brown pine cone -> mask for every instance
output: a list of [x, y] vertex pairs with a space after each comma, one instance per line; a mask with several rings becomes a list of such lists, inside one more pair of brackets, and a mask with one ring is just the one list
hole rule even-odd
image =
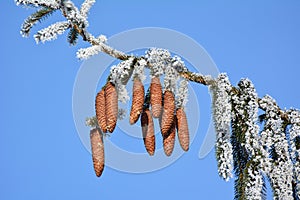
[[176, 110], [176, 114], [177, 124], [176, 122], [177, 131], [179, 142], [181, 146], [181, 147], [184, 151], [188, 151], [189, 149], [189, 132], [187, 119], [186, 114], [183, 108], [181, 107]]
[[104, 167], [104, 146], [102, 133], [100, 129], [99, 128], [95, 128], [90, 131], [90, 137], [92, 154], [93, 164], [95, 173], [97, 177], [100, 177], [103, 171]]
[[115, 85], [110, 82], [108, 82], [105, 88], [105, 96], [106, 112], [106, 116], [107, 130], [111, 133], [113, 132], [116, 126], [118, 114], [118, 99], [117, 92], [115, 86]]
[[168, 90], [164, 92], [164, 97], [162, 114], [161, 125], [161, 132], [163, 136], [167, 134], [169, 130], [173, 123], [174, 119], [175, 103], [175, 99], [174, 95], [170, 90], [169, 92]]
[[154, 77], [151, 79], [150, 92], [150, 101], [152, 112], [152, 114], [154, 118], [159, 118], [161, 114], [162, 106], [162, 87], [160, 82], [160, 78], [158, 77]]
[[154, 125], [151, 113], [150, 113], [149, 109], [147, 109], [143, 111], [141, 115], [141, 122], [143, 138], [145, 147], [147, 151], [150, 156], [154, 155], [155, 151], [155, 138], [154, 129]]
[[174, 120], [168, 132], [164, 137], [163, 135], [163, 145], [164, 151], [167, 156], [170, 156], [172, 154], [174, 147], [175, 141], [176, 125], [175, 126], [176, 122], [175, 120]]
[[144, 88], [143, 84], [140, 79], [136, 77], [135, 79], [134, 77], [133, 88], [132, 103], [130, 115], [130, 124], [132, 124], [136, 123], [143, 109], [144, 99]]
[[105, 90], [103, 89], [97, 94], [96, 98], [95, 105], [97, 120], [100, 127], [102, 131], [102, 132], [106, 133], [107, 131], [106, 117], [105, 100]]

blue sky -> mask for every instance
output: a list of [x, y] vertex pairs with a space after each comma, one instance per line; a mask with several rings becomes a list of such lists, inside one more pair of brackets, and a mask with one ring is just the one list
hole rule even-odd
[[[74, 123], [72, 109], [72, 94], [77, 72], [82, 63], [75, 56], [77, 48], [89, 46], [82, 41], [75, 47], [70, 47], [66, 42], [66, 34], [53, 42], [37, 45], [32, 37], [24, 40], [19, 33], [22, 22], [34, 10], [18, 7], [11, 1], [0, 1], [2, 25], [0, 34], [1, 44], [0, 91], [1, 91], [0, 108], [1, 125], [0, 132], [0, 199], [14, 200], [21, 199], [114, 199], [233, 199], [233, 181], [226, 183], [218, 177], [216, 163], [213, 150], [205, 159], [198, 159], [198, 153], [209, 125], [210, 117], [210, 97], [205, 86], [190, 84], [197, 89], [200, 100], [201, 118], [199, 128], [196, 132], [196, 137], [188, 152], [171, 165], [161, 170], [144, 174], [134, 174], [122, 172], [106, 167], [101, 178], [96, 178], [92, 168], [91, 156], [81, 142]], [[101, 0], [91, 9], [89, 31], [95, 35], [102, 34], [109, 36], [134, 28], [149, 27], [160, 27], [176, 30], [189, 36], [203, 46], [212, 58], [221, 72], [227, 72], [233, 85], [243, 77], [249, 77], [255, 85], [259, 96], [269, 94], [275, 98], [281, 107], [293, 107], [300, 108], [299, 74], [300, 70], [300, 2], [295, 0], [287, 1], [217, 1], [157, 1], [129, 1]], [[62, 20], [60, 14], [56, 13], [42, 24], [35, 27], [34, 32], [56, 21]], [[117, 140], [117, 132], [110, 138]], [[80, 5], [81, 1], [75, 0], [76, 5]]]

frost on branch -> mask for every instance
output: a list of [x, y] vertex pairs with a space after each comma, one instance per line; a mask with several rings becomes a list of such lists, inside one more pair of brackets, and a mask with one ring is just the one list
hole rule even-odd
[[87, 59], [95, 55], [96, 55], [102, 51], [102, 46], [101, 44], [106, 42], [107, 40], [106, 36], [102, 35], [99, 36], [99, 37], [94, 40], [97, 40], [99, 43], [99, 45], [94, 45], [90, 47], [84, 48], [79, 49], [76, 54], [77, 56], [77, 58], [82, 59]]
[[178, 108], [185, 107], [186, 104], [188, 100], [188, 80], [186, 79], [182, 79], [179, 84], [179, 86], [176, 96], [177, 96], [176, 103], [176, 107]]
[[86, 59], [90, 58], [90, 57], [95, 55], [99, 53], [100, 51], [101, 53], [101, 46], [97, 45], [95, 45], [90, 47], [84, 48], [82, 48], [78, 50], [76, 54], [79, 59]]
[[64, 33], [70, 26], [71, 25], [67, 22], [58, 22], [48, 27], [37, 32], [34, 36], [36, 43], [42, 42], [49, 41], [53, 40], [57, 38], [57, 35], [60, 35]]
[[220, 176], [227, 181], [232, 177], [233, 162], [232, 147], [230, 140], [230, 132], [231, 110], [231, 106], [230, 97], [228, 93], [231, 87], [229, 80], [226, 74], [220, 74], [217, 79], [215, 84], [210, 87], [212, 95], [212, 104], [213, 116], [216, 133], [216, 156], [218, 164], [218, 171]]
[[58, 0], [17, 0], [15, 1], [17, 5], [21, 5], [30, 6], [40, 7], [40, 6], [48, 8], [57, 9], [60, 7], [59, 2]]
[[54, 11], [53, 9], [47, 8], [43, 8], [39, 10], [31, 15], [26, 19], [22, 25], [21, 30], [20, 32], [23, 37], [28, 37], [31, 29], [34, 25], [42, 20], [53, 13]]
[[167, 64], [167, 66], [165, 68], [164, 86], [164, 88], [165, 91], [170, 91], [174, 94], [176, 93], [177, 85], [177, 80], [179, 79], [179, 75], [177, 71], [169, 64]]
[[82, 4], [81, 8], [80, 9], [80, 13], [86, 20], [87, 18], [87, 14], [88, 16], [89, 11], [96, 1], [94, 0], [85, 0]]
[[109, 80], [111, 82], [116, 86], [118, 94], [118, 100], [123, 103], [125, 103], [130, 99], [128, 95], [128, 93], [126, 87], [127, 82], [131, 75], [133, 71], [133, 69], [134, 59], [132, 58], [129, 59], [121, 62], [117, 65], [111, 67], [110, 75]]
[[138, 78], [141, 80], [142, 83], [146, 78], [145, 73], [145, 67], [147, 66], [147, 62], [143, 59], [139, 59], [141, 60], [137, 61], [136, 65], [134, 67], [133, 74], [133, 78], [137, 77]]
[[232, 113], [232, 133], [231, 140], [233, 148], [234, 164], [234, 169], [236, 177], [235, 184], [235, 199], [264, 199], [265, 195], [265, 184], [262, 176], [264, 165], [267, 160], [267, 154], [262, 152], [264, 151], [259, 142], [259, 126], [257, 125], [258, 117], [258, 105], [257, 101], [258, 97], [254, 87], [251, 81], [247, 79], [242, 79], [238, 84], [238, 88], [236, 88], [231, 91]]
[[294, 175], [293, 187], [295, 195], [299, 200], [300, 198], [300, 111], [296, 110], [291, 110], [289, 114], [290, 119], [292, 124], [289, 129], [289, 133], [291, 148], [291, 158], [294, 165], [293, 169]]
[[289, 146], [287, 138], [285, 133], [286, 125], [282, 119], [280, 115], [279, 110], [274, 99], [269, 96], [265, 96], [260, 102], [261, 107], [265, 110], [265, 125], [264, 130], [262, 134], [266, 139], [265, 148], [269, 150], [271, 158], [271, 163], [272, 165], [270, 170], [267, 174], [270, 180], [273, 191], [274, 199], [294, 199], [293, 196], [292, 179], [293, 181], [293, 165], [290, 158], [289, 151]]
[[154, 48], [150, 48], [146, 53], [145, 57], [147, 61], [151, 64], [151, 74], [152, 78], [154, 77], [158, 77], [164, 74], [165, 67], [170, 63], [171, 56], [170, 52], [164, 49]]
[[85, 29], [87, 26], [88, 28], [88, 22], [84, 16], [82, 16], [82, 15], [72, 1], [68, 0], [64, 0], [61, 2], [62, 6], [61, 9], [66, 18], [74, 25], [78, 26], [79, 29]]

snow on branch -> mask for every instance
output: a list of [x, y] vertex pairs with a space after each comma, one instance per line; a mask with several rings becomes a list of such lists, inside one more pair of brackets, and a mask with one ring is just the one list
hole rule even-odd
[[121, 62], [117, 65], [111, 67], [109, 79], [109, 81], [115, 85], [117, 89], [118, 95], [118, 100], [123, 103], [125, 103], [130, 99], [126, 87], [127, 82], [129, 79], [133, 71], [134, 67], [132, 67], [136, 64], [136, 60], [134, 58], [130, 58], [130, 59]]
[[134, 68], [133, 73], [133, 81], [135, 77], [139, 78], [139, 81], [140, 79], [142, 83], [146, 78], [145, 73], [145, 67], [147, 66], [147, 62], [143, 59], [139, 59], [141, 60], [138, 60]]
[[85, 0], [82, 4], [82, 5], [80, 9], [80, 13], [86, 20], [89, 12], [89, 11], [96, 1], [97, 0]]
[[87, 48], [82, 48], [78, 50], [76, 54], [77, 56], [77, 58], [82, 59], [87, 59], [99, 53], [100, 51], [101, 53], [101, 46], [99, 45], [95, 45]]
[[31, 29], [35, 24], [39, 22], [43, 19], [50, 15], [54, 12], [54, 10], [49, 8], [43, 8], [39, 10], [31, 15], [26, 19], [22, 25], [21, 30], [21, 35], [24, 37], [28, 37]]
[[77, 26], [80, 31], [80, 32], [88, 26], [88, 22], [84, 16], [82, 16], [82, 15], [72, 1], [68, 0], [63, 0], [62, 3], [62, 7], [61, 9], [64, 15], [73, 25]]
[[107, 40], [105, 36], [101, 35], [98, 39], [94, 39], [97, 41], [98, 45], [94, 45], [90, 47], [84, 48], [79, 49], [76, 54], [77, 56], [77, 58], [82, 59], [87, 59], [95, 55], [96, 55], [102, 51], [103, 51], [103, 43]]
[[18, 5], [25, 5], [38, 7], [42, 6], [41, 7], [51, 8], [54, 9], [58, 9], [60, 7], [59, 2], [58, 0], [17, 0], [14, 2]]
[[57, 38], [57, 35], [61, 35], [62, 34], [69, 28], [70, 28], [70, 24], [67, 22], [57, 22], [57, 23], [50, 25], [50, 26], [39, 31], [34, 36], [36, 43], [42, 42], [49, 41], [53, 40]]
[[166, 90], [171, 91], [174, 95], [176, 92], [177, 80], [179, 79], [179, 75], [177, 71], [168, 63], [164, 68], [165, 68], [165, 72], [164, 85], [164, 90]]
[[220, 74], [217, 79], [216, 84], [210, 86], [210, 90], [212, 94], [212, 103], [213, 117], [216, 134], [216, 142], [215, 146], [216, 150], [216, 157], [218, 164], [218, 173], [223, 179], [227, 181], [232, 178], [233, 162], [233, 157], [232, 146], [230, 140], [230, 133], [231, 111], [231, 104], [230, 97], [227, 92], [231, 89], [231, 86], [229, 80], [226, 74]]
[[294, 199], [293, 196], [292, 179], [293, 181], [293, 165], [290, 158], [289, 151], [289, 146], [288, 141], [286, 137], [285, 131], [286, 125], [280, 116], [278, 112], [278, 108], [274, 99], [267, 95], [260, 101], [260, 105], [266, 110], [265, 113], [265, 127], [262, 136], [266, 138], [265, 148], [270, 151], [272, 166], [268, 174], [271, 184], [273, 190], [274, 198], [277, 199]]
[[289, 129], [289, 133], [291, 148], [291, 158], [293, 163], [294, 181], [293, 180], [294, 186], [294, 191], [299, 200], [300, 198], [300, 111], [298, 110], [294, 110], [294, 109], [290, 111], [289, 115], [292, 123]]
[[253, 84], [249, 79], [242, 79], [238, 84], [238, 88], [232, 88], [231, 92], [232, 110], [232, 140], [234, 159], [234, 164], [235, 174], [237, 178], [235, 187], [236, 199], [242, 198], [251, 199], [265, 199], [265, 183], [263, 177], [263, 173], [269, 170], [270, 166], [268, 156], [269, 158], [268, 152], [264, 149], [260, 143], [259, 127], [257, 123], [258, 121], [258, 110], [259, 106], [257, 101], [258, 97]]
[[179, 84], [179, 86], [176, 96], [177, 96], [176, 103], [176, 107], [178, 108], [185, 107], [186, 104], [188, 100], [188, 80], [186, 79], [182, 79]]
[[171, 57], [171, 56], [170, 52], [164, 49], [154, 48], [150, 48], [146, 53], [145, 57], [148, 63], [152, 66], [151, 69], [151, 74], [152, 78], [154, 77], [158, 77], [164, 74], [165, 67], [167, 66], [170, 61]]

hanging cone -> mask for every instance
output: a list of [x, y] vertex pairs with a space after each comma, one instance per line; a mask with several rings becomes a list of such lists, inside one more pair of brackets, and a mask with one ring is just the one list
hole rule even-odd
[[103, 88], [97, 95], [96, 98], [95, 105], [97, 120], [100, 127], [103, 133], [106, 133], [107, 131], [106, 117], [105, 108], [105, 92]]
[[104, 146], [102, 133], [100, 129], [99, 128], [95, 128], [90, 131], [90, 137], [91, 145], [92, 155], [94, 170], [96, 174], [97, 177], [100, 177], [103, 171], [104, 167]]
[[106, 116], [107, 122], [106, 120], [107, 126], [107, 130], [111, 133], [113, 132], [116, 126], [118, 114], [118, 98], [116, 89], [114, 85], [110, 82], [108, 82], [105, 88], [105, 92]]
[[186, 114], [183, 108], [181, 107], [176, 110], [176, 117], [177, 121], [176, 125], [179, 142], [181, 146], [181, 147], [184, 151], [188, 151], [189, 149], [189, 132], [187, 119]]
[[163, 145], [164, 151], [167, 156], [170, 156], [172, 154], [174, 147], [175, 141], [176, 125], [175, 126], [176, 122], [175, 120], [174, 120], [168, 132], [164, 137], [163, 135]]
[[162, 114], [161, 125], [161, 132], [164, 137], [168, 132], [173, 123], [174, 119], [175, 104], [175, 100], [174, 96], [172, 92], [167, 90], [167, 91], [164, 92], [164, 97]]
[[152, 114], [154, 118], [159, 118], [161, 114], [162, 106], [162, 87], [160, 82], [160, 78], [158, 77], [154, 77], [151, 79], [150, 92], [150, 101], [152, 112]]
[[130, 117], [130, 124], [132, 124], [136, 123], [143, 109], [144, 99], [144, 88], [143, 84], [139, 78], [135, 77], [134, 79], [133, 86], [132, 104], [131, 108]]
[[145, 147], [147, 151], [150, 156], [154, 155], [155, 151], [155, 138], [154, 129], [154, 125], [151, 113], [150, 113], [149, 109], [146, 109], [142, 112], [141, 117], [141, 122], [143, 138]]

